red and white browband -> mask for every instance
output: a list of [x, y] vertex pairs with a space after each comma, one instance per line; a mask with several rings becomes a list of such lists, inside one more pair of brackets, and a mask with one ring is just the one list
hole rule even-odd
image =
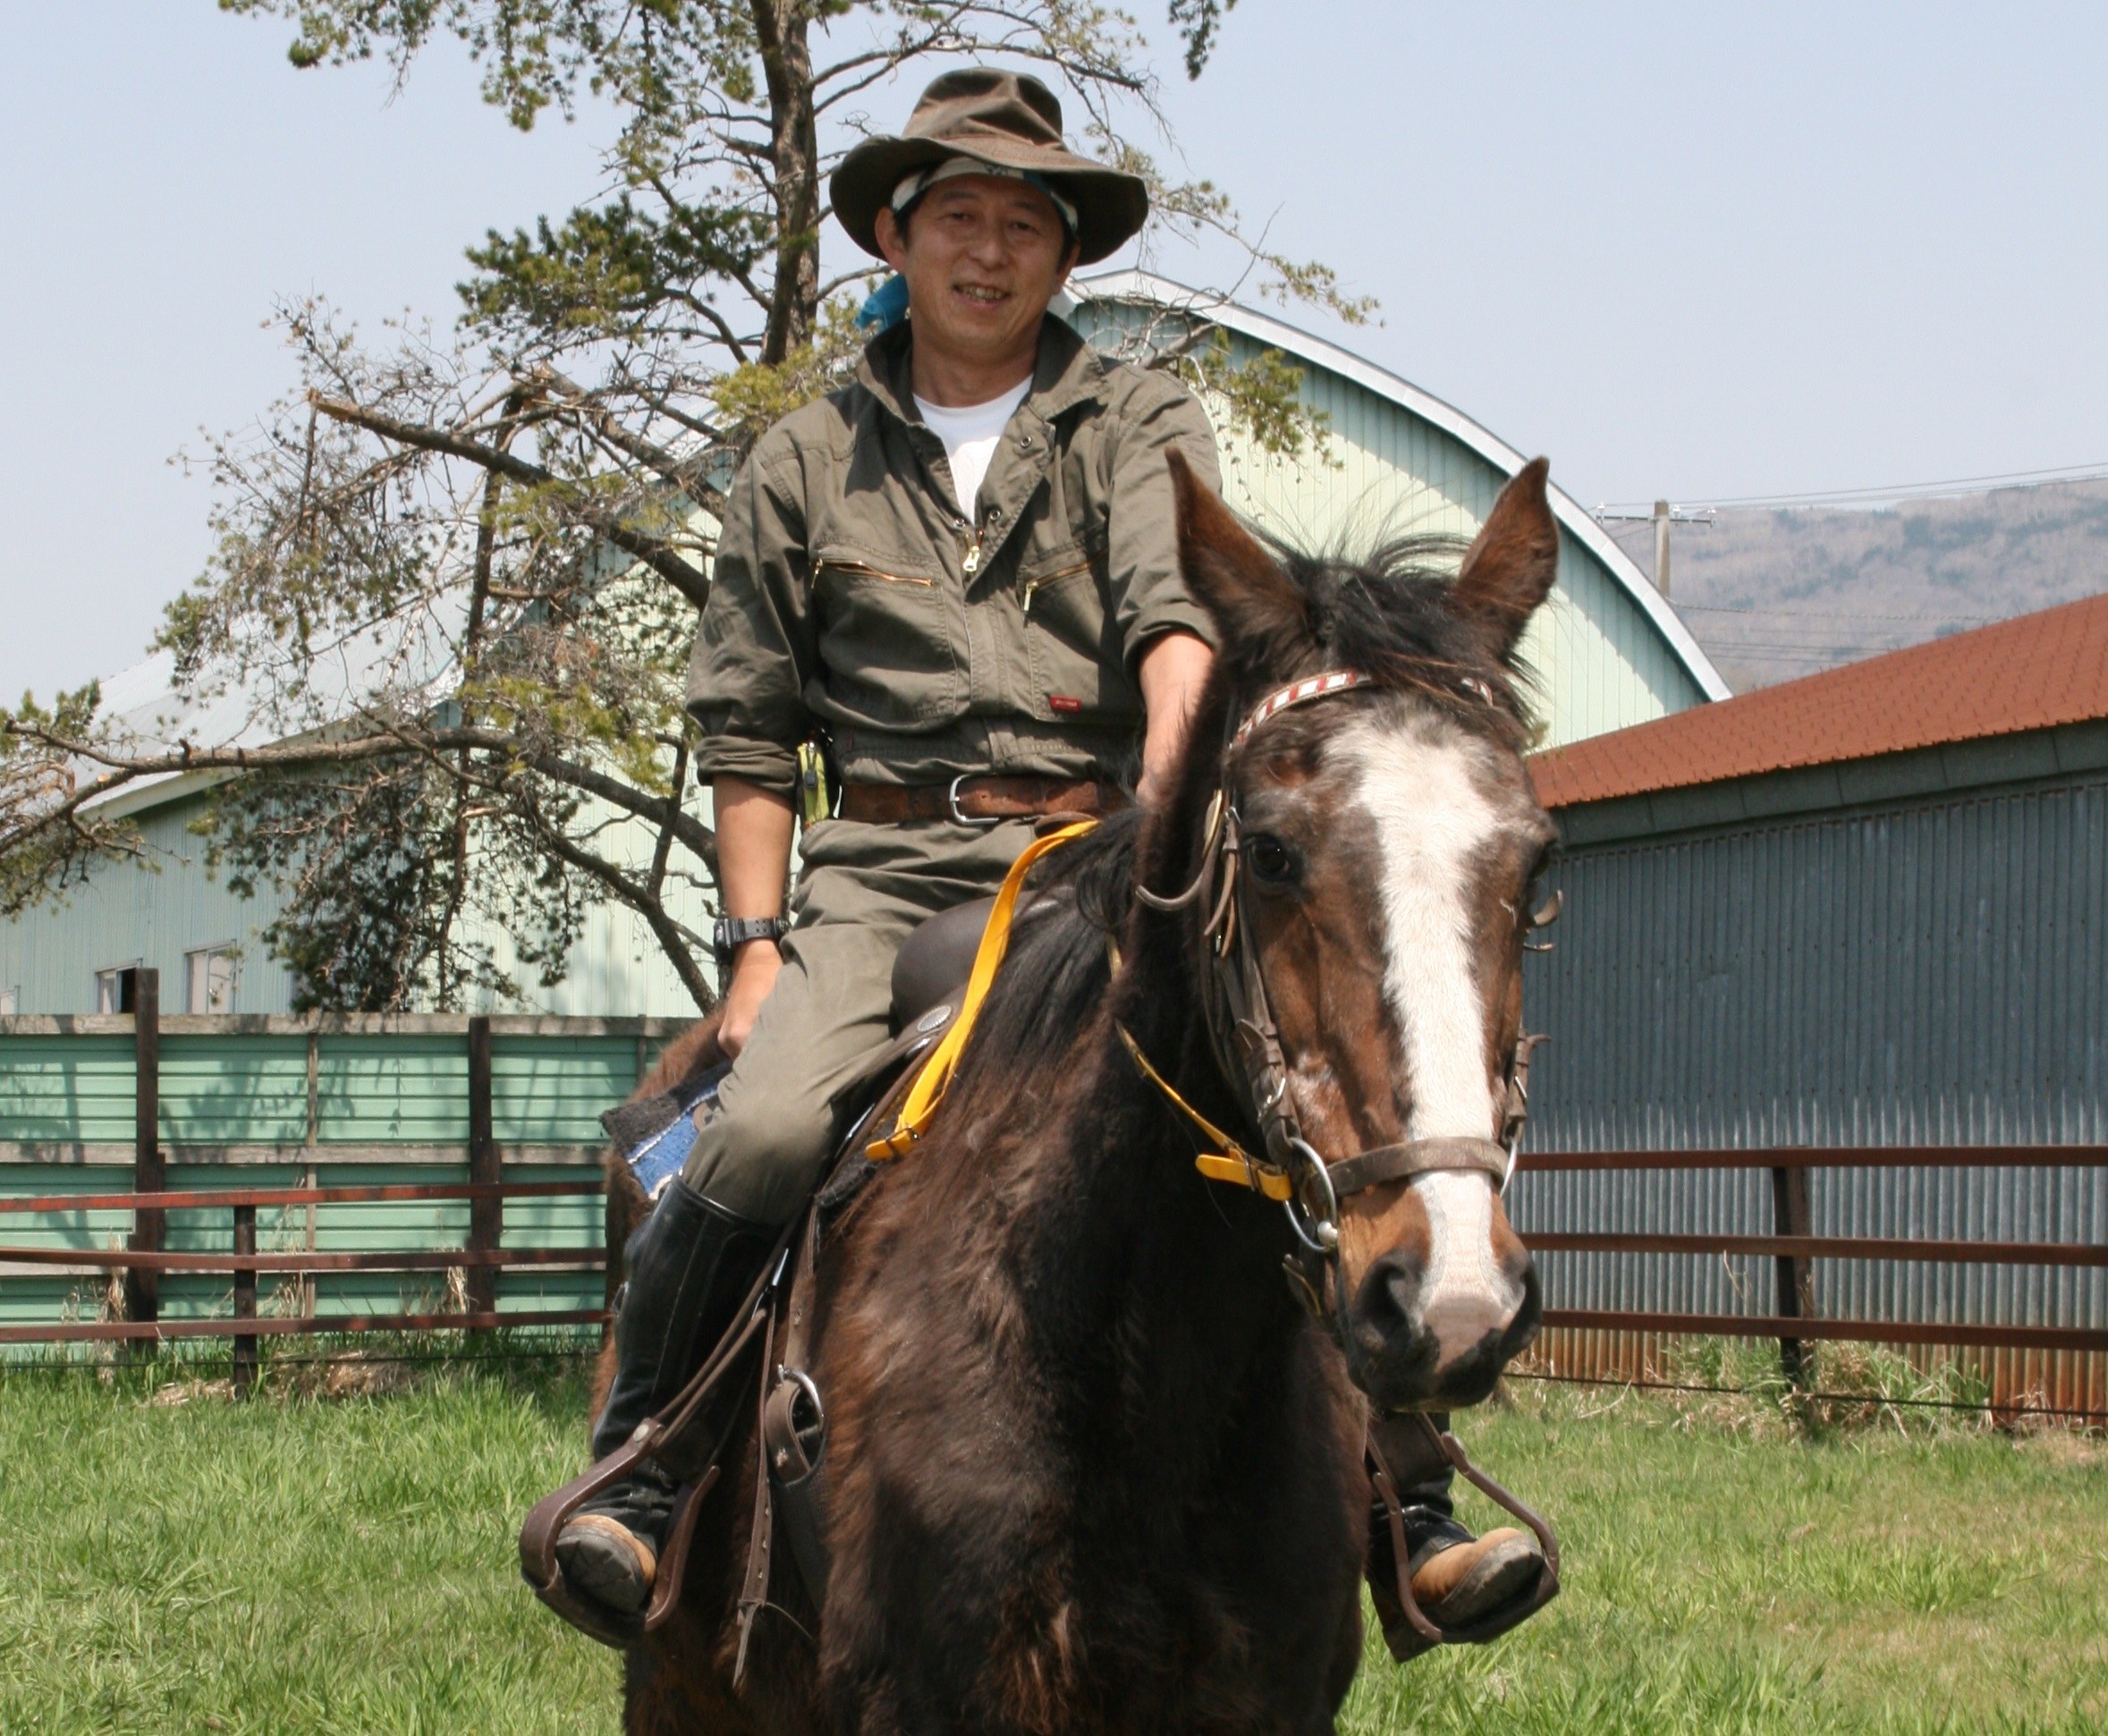
[[1315, 699], [1369, 683], [1370, 677], [1353, 670], [1336, 670], [1305, 679], [1274, 691], [1262, 699], [1237, 730], [1231, 745], [1232, 752], [1240, 749], [1259, 725], [1285, 709]]

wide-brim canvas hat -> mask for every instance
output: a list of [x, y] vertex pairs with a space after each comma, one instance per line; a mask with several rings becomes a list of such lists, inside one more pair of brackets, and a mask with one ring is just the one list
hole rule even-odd
[[925, 89], [901, 135], [868, 138], [848, 152], [831, 179], [834, 213], [857, 245], [876, 256], [876, 218], [904, 176], [955, 157], [1042, 177], [1077, 209], [1078, 264], [1092, 264], [1109, 256], [1140, 230], [1148, 214], [1147, 188], [1141, 178], [1071, 152], [1062, 140], [1061, 103], [1042, 81], [1029, 75], [983, 69], [967, 69], [943, 74]]

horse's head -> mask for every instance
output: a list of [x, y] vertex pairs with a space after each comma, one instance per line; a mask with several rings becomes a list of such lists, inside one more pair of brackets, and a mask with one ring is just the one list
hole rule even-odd
[[[1539, 459], [1505, 488], [1452, 583], [1428, 572], [1426, 544], [1387, 550], [1364, 564], [1315, 559], [1263, 546], [1174, 457], [1181, 558], [1188, 583], [1221, 629], [1216, 673], [1196, 719], [1187, 771], [1147, 851], [1156, 887], [1202, 864], [1214, 792], [1225, 792], [1241, 936], [1230, 937], [1278, 1034], [1278, 1068], [1301, 1155], [1332, 1164], [1369, 1154], [1320, 1235], [1336, 1239], [1335, 1308], [1352, 1377], [1388, 1409], [1462, 1407], [1487, 1397], [1503, 1365], [1533, 1337], [1541, 1311], [1535, 1268], [1503, 1208], [1498, 1147], [1521, 1023], [1520, 966], [1535, 878], [1555, 836], [1520, 758], [1527, 723], [1514, 687], [1517, 641], [1553, 582], [1559, 541]], [[1233, 742], [1239, 725], [1289, 684], [1349, 671], [1359, 682], [1315, 703], [1285, 706]], [[1241, 991], [1225, 972], [1214, 1016], [1225, 1023]]]

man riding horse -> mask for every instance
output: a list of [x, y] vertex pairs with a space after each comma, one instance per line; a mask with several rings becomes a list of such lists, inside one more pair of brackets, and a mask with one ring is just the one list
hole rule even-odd
[[[858, 1105], [848, 1086], [888, 1033], [891, 975], [900, 944], [924, 919], [995, 892], [1047, 814], [1102, 814], [1125, 805], [1139, 734], [1139, 800], [1156, 799], [1212, 661], [1210, 621], [1181, 580], [1167, 452], [1215, 479], [1214, 435], [1202, 407], [1172, 376], [1105, 360], [1047, 309], [1073, 267], [1107, 257], [1140, 230], [1147, 210], [1143, 182], [1065, 149], [1057, 99], [1032, 77], [976, 69], [944, 74], [927, 89], [901, 136], [869, 139], [848, 154], [833, 180], [834, 211], [851, 238], [899, 274], [874, 304], [906, 307], [869, 344], [851, 385], [790, 415], [762, 437], [732, 486], [691, 670], [689, 705], [703, 733], [695, 764], [714, 787], [723, 918], [715, 939], [730, 973], [718, 1041], [732, 1067], [698, 1122], [692, 1151], [631, 1243], [613, 1382], [592, 1439], [604, 1458], [673, 1396], [726, 1330], [786, 1224], [799, 1214]], [[1446, 1627], [1470, 1623], [1528, 1592], [1542, 1564], [1535, 1540], [1514, 1529], [1475, 1538], [1451, 1516], [1450, 1470], [1404, 1434], [1378, 1441], [1403, 1481], [1413, 1593], [1426, 1613]], [[677, 1492], [670, 1475], [649, 1460], [576, 1513], [556, 1548], [571, 1588], [628, 1614], [648, 1599]], [[788, 918], [784, 913], [803, 743], [823, 739], [841, 788], [836, 816], [808, 821]]]

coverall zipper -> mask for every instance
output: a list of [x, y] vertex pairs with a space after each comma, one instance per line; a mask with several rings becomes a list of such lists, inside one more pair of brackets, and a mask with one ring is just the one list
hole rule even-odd
[[1026, 582], [1022, 589], [1022, 610], [1026, 615], [1029, 616], [1034, 594], [1039, 588], [1088, 570], [1090, 563], [1087, 559], [1049, 573], [1040, 575]]

